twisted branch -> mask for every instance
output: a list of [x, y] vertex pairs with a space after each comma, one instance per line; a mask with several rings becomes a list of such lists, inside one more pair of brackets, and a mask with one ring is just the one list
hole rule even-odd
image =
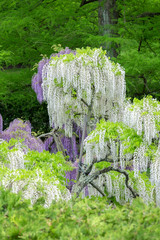
[[133, 198], [139, 197], [139, 194], [135, 192], [129, 184], [128, 185], [129, 179], [129, 175], [126, 171], [122, 170], [118, 169], [120, 168], [116, 168], [109, 166], [111, 167], [105, 168], [94, 173], [93, 172], [94, 178], [95, 179], [101, 174], [106, 173], [111, 171], [115, 171], [120, 173], [124, 175], [126, 179], [125, 180], [126, 187], [130, 190], [133, 196]]
[[[125, 183], [127, 188], [131, 191], [133, 198], [135, 198], [139, 196], [139, 194], [134, 191], [131, 186], [130, 186], [128, 182], [129, 182], [129, 175], [126, 171], [115, 168], [111, 166], [97, 171], [90, 175], [88, 173], [93, 166], [93, 163], [91, 167], [90, 165], [89, 168], [85, 170], [87, 171], [82, 171], [82, 173], [76, 185], [75, 183], [73, 190], [73, 194], [76, 193], [77, 197], [78, 197], [80, 193], [87, 184], [90, 184], [98, 190], [103, 196], [102, 192], [99, 191], [101, 189], [97, 189], [97, 187], [98, 186], [94, 185], [93, 181], [99, 177], [99, 175], [112, 171], [115, 171], [120, 173], [124, 175], [125, 177]], [[85, 174], [87, 173], [88, 175]]]

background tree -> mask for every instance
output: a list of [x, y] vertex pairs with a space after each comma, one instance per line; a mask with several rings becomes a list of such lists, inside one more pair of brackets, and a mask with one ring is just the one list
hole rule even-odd
[[[97, 39], [100, 45], [107, 49], [107, 55], [114, 58], [114, 60], [120, 62], [126, 71], [127, 93], [129, 97], [141, 97], [148, 94], [152, 94], [154, 96], [159, 98], [159, 85], [158, 87], [159, 71], [158, 67], [159, 65], [159, 36], [158, 26], [160, 19], [160, 5], [158, 0], [151, 1], [145, 0], [138, 3], [134, 1], [108, 0], [99, 1], [98, 17], [99, 19], [99, 35]], [[96, 1], [82, 1], [80, 6], [86, 7]]]
[[108, 41], [105, 41], [107, 42], [103, 44], [103, 46], [107, 51], [108, 56], [113, 57], [117, 57], [118, 53], [118, 45], [112, 39], [118, 35], [115, 26], [118, 22], [118, 17], [119, 19], [120, 14], [118, 10], [117, 4], [117, 0], [106, 0], [108, 1], [99, 0], [99, 7], [98, 14], [100, 30], [100, 34], [106, 36], [106, 39], [108, 36]]
[[159, 70], [157, 66], [159, 65], [159, 53], [158, 49], [159, 43], [159, 33], [157, 25], [160, 23], [160, 5], [159, 1], [149, 1], [139, 1], [138, 5], [135, 5], [135, 1], [126, 2], [128, 1], [119, 2], [119, 7], [121, 14], [121, 16], [118, 21], [119, 30], [118, 31], [121, 38], [120, 41], [120, 53], [117, 59], [125, 68], [126, 72], [127, 92], [131, 97], [136, 96], [139, 98], [145, 95], [150, 94], [159, 99], [159, 93], [160, 89], [158, 85], [159, 79]]

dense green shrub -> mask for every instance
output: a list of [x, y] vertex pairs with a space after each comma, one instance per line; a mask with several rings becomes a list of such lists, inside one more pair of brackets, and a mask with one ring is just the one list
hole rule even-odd
[[1, 189], [0, 194], [0, 239], [3, 240], [32, 239], [36, 240], [53, 239], [69, 240], [73, 239], [82, 240], [104, 239], [111, 240], [158, 240], [160, 235], [160, 230], [159, 226], [160, 222], [160, 209], [155, 207], [154, 205], [147, 206], [139, 199], [134, 200], [132, 205], [127, 204], [122, 207], [109, 206], [105, 198], [92, 198], [90, 199], [86, 198], [82, 200], [78, 199], [67, 203], [61, 202], [54, 202], [48, 210], [44, 208], [38, 203], [31, 207], [28, 201], [22, 201], [20, 196]]
[[4, 121], [4, 125], [3, 130], [8, 126], [10, 122], [17, 118], [25, 119], [30, 121], [33, 127], [34, 131], [48, 131], [48, 117], [46, 104], [44, 102], [41, 106], [38, 102], [35, 94], [31, 87], [31, 78], [34, 72], [27, 68], [21, 68], [17, 69], [9, 69], [4, 71], [0, 71], [0, 112], [2, 116]]

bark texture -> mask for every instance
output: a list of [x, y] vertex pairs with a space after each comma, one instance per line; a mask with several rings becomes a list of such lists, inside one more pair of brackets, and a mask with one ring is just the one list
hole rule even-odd
[[[117, 34], [114, 28], [118, 21], [119, 15], [119, 13], [117, 9], [117, 5], [116, 4], [117, 0], [99, 0], [99, 10], [98, 14], [100, 30], [100, 34], [102, 35], [106, 35], [111, 38], [115, 37]], [[107, 51], [107, 55], [108, 55], [111, 57], [116, 57], [117, 55], [117, 50], [116, 52], [117, 45], [110, 40], [106, 43], [102, 44], [105, 49], [106, 47]]]

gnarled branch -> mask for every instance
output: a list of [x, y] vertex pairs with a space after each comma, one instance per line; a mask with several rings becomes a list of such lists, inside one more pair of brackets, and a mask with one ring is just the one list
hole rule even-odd
[[50, 148], [54, 141], [56, 144], [57, 150], [61, 152], [62, 152], [63, 156], [66, 157], [67, 155], [67, 154], [62, 144], [60, 137], [57, 132], [58, 128], [55, 129], [54, 128], [51, 132], [43, 134], [42, 133], [39, 137], [38, 135], [38, 138], [53, 137], [53, 140], [49, 147]]
[[82, 173], [79, 179], [79, 180], [74, 186], [73, 190], [73, 194], [76, 193], [77, 197], [78, 197], [80, 193], [83, 189], [83, 188], [89, 184], [94, 183], [92, 182], [100, 176], [100, 175], [111, 171], [115, 171], [120, 173], [124, 175], [125, 177], [125, 183], [127, 188], [131, 191], [133, 198], [135, 198], [139, 196], [139, 194], [134, 191], [132, 187], [128, 184], [129, 180], [129, 174], [125, 171], [118, 168], [115, 168], [111, 166], [106, 168], [99, 170], [89, 175], [86, 175], [84, 170]]
[[109, 166], [111, 167], [105, 168], [94, 173], [93, 173], [95, 176], [94, 180], [95, 179], [101, 174], [106, 173], [110, 171], [115, 171], [120, 173], [124, 175], [126, 179], [125, 180], [126, 187], [130, 190], [133, 196], [133, 198], [135, 198], [139, 196], [139, 194], [138, 194], [133, 190], [131, 186], [130, 187], [128, 183], [129, 179], [129, 175], [126, 171], [122, 170], [118, 169], [120, 168], [116, 168]]

